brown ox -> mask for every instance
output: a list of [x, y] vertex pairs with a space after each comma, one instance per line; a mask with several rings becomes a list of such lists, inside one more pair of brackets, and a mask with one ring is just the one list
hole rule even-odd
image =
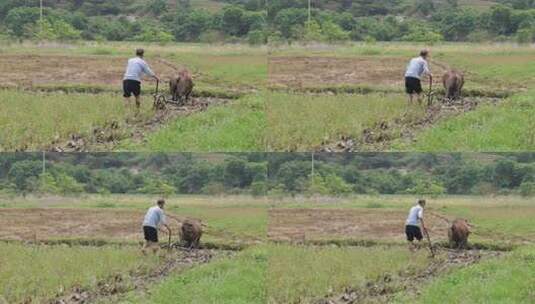
[[199, 248], [200, 240], [203, 232], [202, 229], [202, 225], [199, 221], [187, 219], [182, 223], [181, 232], [181, 241], [185, 247], [192, 248]]
[[450, 246], [455, 248], [460, 249], [466, 248], [470, 231], [470, 226], [467, 220], [463, 219], [457, 219], [452, 222], [451, 226], [448, 230], [448, 235]]
[[184, 102], [188, 101], [192, 92], [194, 85], [191, 74], [190, 74], [189, 70], [185, 69], [181, 69], [178, 73], [178, 77], [171, 79], [169, 83], [170, 89], [170, 93], [172, 96], [173, 101], [177, 101]]
[[450, 70], [443, 75], [443, 83], [445, 91], [445, 95], [446, 99], [453, 100], [458, 100], [461, 96], [462, 89], [464, 85], [464, 74], [455, 70]]

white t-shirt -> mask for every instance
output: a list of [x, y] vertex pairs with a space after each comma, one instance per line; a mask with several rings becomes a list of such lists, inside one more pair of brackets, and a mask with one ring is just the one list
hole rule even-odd
[[428, 75], [431, 74], [429, 68], [427, 61], [422, 57], [420, 56], [421, 57], [414, 58], [411, 60], [407, 67], [407, 71], [406, 72], [405, 77], [410, 77], [420, 79], [424, 74]]
[[409, 215], [406, 221], [406, 225], [415, 226], [419, 226], [420, 219], [423, 218], [423, 209], [420, 205], [416, 205], [410, 209]]
[[155, 75], [148, 65], [143, 59], [139, 57], [135, 57], [128, 60], [128, 64], [124, 75], [123, 80], [130, 80], [141, 81], [141, 77], [145, 74], [151, 76], [155, 76]]
[[160, 224], [165, 224], [166, 222], [165, 216], [163, 211], [160, 207], [156, 206], [150, 208], [149, 209], [146, 214], [143, 222], [143, 226], [147, 226], [155, 228], [158, 228]]

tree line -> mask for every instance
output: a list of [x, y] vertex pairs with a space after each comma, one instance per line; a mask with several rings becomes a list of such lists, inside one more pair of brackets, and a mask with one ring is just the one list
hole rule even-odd
[[40, 19], [39, 0], [2, 0], [0, 4], [0, 27], [9, 37], [17, 39], [60, 40], [134, 41], [157, 42], [163, 43], [175, 41], [230, 42], [247, 41], [253, 44], [263, 44], [267, 38], [265, 34], [266, 24], [266, 13], [263, 0], [227, 0], [213, 1], [221, 4], [222, 8], [214, 11], [192, 5], [193, 0], [157, 0], [141, 1], [119, 0], [44, 0], [44, 18]]
[[307, 0], [270, 0], [268, 6], [268, 24], [270, 24], [270, 39], [277, 42], [308, 41], [390, 41], [414, 41], [419, 42], [464, 41], [478, 42], [489, 41], [509, 41], [514, 40], [524, 43], [535, 42], [535, 0], [499, 0], [489, 9], [477, 9], [461, 6], [457, 0], [417, 0], [413, 1], [395, 0], [343, 0], [333, 1], [313, 0], [311, 18], [309, 22]]
[[443, 154], [397, 153], [339, 154], [251, 153], [217, 154], [153, 154], [131, 153], [91, 154], [46, 154], [45, 160], [41, 154], [13, 154], [0, 154], [0, 193], [15, 195], [32, 193], [67, 195], [81, 193], [119, 194], [124, 193], [140, 193], [166, 195], [179, 194], [199, 194], [220, 195], [224, 194], [279, 195], [327, 195], [338, 196], [354, 194], [415, 194], [438, 195], [446, 194], [463, 195], [495, 195], [518, 194], [525, 196], [535, 196], [535, 153], [505, 154]]
[[186, 42], [247, 42], [251, 44], [278, 43], [291, 43], [295, 41], [319, 41], [332, 42], [355, 41], [412, 41], [419, 42], [464, 41], [478, 42], [489, 41], [517, 41], [523, 43], [535, 42], [535, 0], [495, 0], [495, 5], [487, 9], [476, 9], [460, 5], [458, 0], [330, 0], [312, 0], [311, 19], [308, 18], [308, 0], [211, 0], [205, 2], [218, 5], [217, 9], [195, 5], [195, 0], [68, 0], [44, 0], [44, 18], [40, 20], [39, 0], [2, 0], [0, 4], [0, 31], [9, 37], [16, 39], [58, 40], [139, 41], [167, 43], [173, 41]]

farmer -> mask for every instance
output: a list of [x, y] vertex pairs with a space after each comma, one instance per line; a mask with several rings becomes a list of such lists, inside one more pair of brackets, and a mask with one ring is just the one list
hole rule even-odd
[[428, 75], [431, 83], [433, 79], [433, 76], [429, 68], [428, 62], [429, 54], [429, 50], [425, 49], [420, 52], [420, 56], [412, 59], [408, 65], [405, 75], [405, 83], [406, 91], [409, 96], [409, 104], [413, 104], [414, 97], [416, 94], [419, 105], [421, 105], [422, 101], [421, 94], [423, 91], [421, 81], [423, 76]]
[[420, 199], [417, 204], [411, 208], [406, 222], [405, 230], [407, 239], [409, 243], [409, 249], [413, 252], [416, 248], [413, 242], [415, 239], [421, 242], [423, 238], [422, 231], [420, 228], [420, 223], [422, 228], [427, 234], [427, 230], [424, 224], [423, 218], [423, 214], [424, 208], [426, 204], [426, 200]]
[[161, 224], [166, 227], [169, 233], [171, 233], [171, 229], [167, 224], [164, 212], [165, 201], [163, 199], [159, 199], [156, 205], [148, 209], [143, 222], [143, 230], [144, 234], [145, 244], [142, 250], [143, 254], [146, 254], [146, 250], [152, 248], [155, 254], [158, 250], [158, 230]]
[[148, 64], [143, 60], [144, 54], [144, 49], [136, 49], [136, 57], [129, 59], [123, 79], [123, 88], [126, 105], [130, 105], [130, 98], [132, 94], [135, 96], [136, 106], [138, 110], [140, 108], [141, 80], [143, 74], [148, 75], [159, 81], [159, 79], [150, 68]]

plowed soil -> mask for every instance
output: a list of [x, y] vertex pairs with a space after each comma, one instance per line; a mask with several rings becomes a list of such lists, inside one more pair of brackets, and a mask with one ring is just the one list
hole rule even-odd
[[[30, 87], [37, 85], [56, 84], [75, 84], [113, 86], [121, 86], [123, 76], [128, 57], [100, 56], [74, 56], [52, 55], [5, 55], [0, 55], [0, 83], [2, 86], [13, 87], [17, 86]], [[149, 58], [147, 61], [153, 70], [163, 79], [168, 79], [175, 74], [175, 69], [164, 61], [156, 59], [152, 60]]]
[[[408, 58], [391, 57], [363, 57], [354, 58], [328, 57], [273, 57], [269, 59], [269, 85], [286, 87], [294, 89], [324, 86], [357, 85], [396, 86], [403, 86], [405, 69], [408, 62]], [[441, 67], [432, 65], [431, 67], [436, 75], [441, 75], [445, 70]]]
[[86, 209], [55, 209], [0, 209], [0, 224], [3, 228], [0, 231], [0, 239], [9, 240], [26, 240], [31, 241], [38, 240], [71, 238], [82, 239], [94, 239], [129, 240], [142, 240], [141, 225], [143, 219], [144, 213], [135, 211], [104, 209], [106, 210]]
[[[271, 209], [269, 213], [269, 222], [268, 237], [274, 241], [283, 241], [298, 242], [320, 240], [349, 240], [392, 241], [401, 241], [405, 240], [404, 228], [407, 212], [384, 209]], [[426, 224], [434, 241], [447, 239], [447, 224], [437, 218], [426, 217]]]

